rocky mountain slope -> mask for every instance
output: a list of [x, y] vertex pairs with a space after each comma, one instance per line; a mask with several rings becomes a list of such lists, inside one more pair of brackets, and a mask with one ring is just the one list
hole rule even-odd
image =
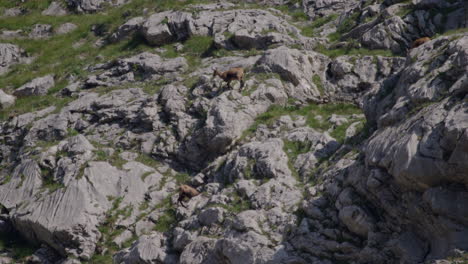
[[[86, 263], [226, 263], [467, 263], [468, 259], [468, 97], [468, 2], [461, 0], [422, 0], [230, 1], [104, 0], [22, 1], [0, 0], [0, 252], [0, 263], [46, 263], [63, 264]], [[213, 68], [223, 71], [235, 66], [245, 68], [245, 87], [234, 81], [231, 90], [217, 77], [213, 78]], [[177, 205], [179, 184], [191, 184], [202, 193], [187, 202], [187, 208]], [[427, 36], [432, 40], [412, 49], [413, 40]]]

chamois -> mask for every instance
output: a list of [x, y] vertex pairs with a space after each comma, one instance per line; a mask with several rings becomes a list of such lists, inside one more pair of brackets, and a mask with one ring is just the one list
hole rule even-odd
[[423, 38], [419, 38], [414, 41], [413, 42], [411, 46], [411, 49], [418, 47], [427, 42], [431, 40], [429, 37], [421, 37]]
[[240, 81], [240, 89], [241, 91], [244, 85], [244, 72], [243, 68], [237, 67], [228, 70], [224, 72], [220, 72], [216, 69], [212, 69], [214, 70], [213, 75], [213, 77], [219, 76], [223, 81], [227, 82], [228, 88], [231, 88], [230, 83], [231, 81], [236, 80]]
[[199, 195], [199, 192], [195, 189], [194, 188], [184, 184], [181, 184], [179, 188], [179, 197], [177, 202], [183, 206], [185, 209], [186, 207], [183, 202], [184, 198], [186, 198], [186, 197], [190, 199], [195, 196]]

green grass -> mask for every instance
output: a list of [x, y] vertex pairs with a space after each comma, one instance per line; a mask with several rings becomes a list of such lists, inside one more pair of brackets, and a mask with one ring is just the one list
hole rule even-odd
[[[119, 208], [124, 197], [115, 197], [109, 196], [107, 200], [112, 201], [112, 205], [111, 209], [107, 212], [105, 221], [98, 228], [98, 229], [102, 236], [100, 240], [98, 241], [97, 246], [103, 249], [107, 249], [104, 255], [97, 254], [93, 255], [91, 259], [86, 263], [94, 264], [101, 263], [105, 264], [109, 263], [109, 264], [113, 263], [112, 258], [113, 254], [119, 250], [118, 246], [112, 241], [126, 230], [120, 227], [116, 227], [115, 224], [118, 219], [125, 219], [129, 217], [133, 211], [133, 207], [129, 205], [123, 208]], [[129, 241], [126, 241], [125, 246], [137, 239], [136, 235], [132, 237]]]
[[185, 53], [194, 56], [201, 56], [204, 54], [212, 47], [213, 43], [213, 38], [210, 36], [193, 36], [187, 40], [182, 44], [184, 44], [183, 51]]
[[171, 208], [167, 208], [164, 212], [158, 219], [155, 226], [153, 230], [160, 232], [167, 232], [171, 230], [171, 229], [177, 222], [175, 211], [175, 209]]
[[322, 45], [318, 45], [315, 50], [332, 58], [335, 58], [339, 56], [347, 55], [352, 56], [350, 55], [365, 56], [378, 56], [391, 57], [398, 56], [395, 54], [391, 52], [393, 51], [387, 50], [377, 50], [379, 49], [372, 50], [364, 48], [358, 48], [360, 49], [352, 48], [328, 49]]
[[96, 156], [96, 161], [104, 161], [108, 162], [115, 167], [119, 169], [122, 169], [124, 164], [128, 163], [127, 162], [127, 161], [121, 158], [119, 154], [122, 152], [122, 149], [115, 149], [114, 153], [112, 155], [108, 155], [105, 151], [101, 150], [97, 149], [99, 150], [95, 150], [94, 152]]
[[26, 240], [20, 235], [16, 233], [0, 233], [0, 251], [10, 251], [13, 257], [16, 261], [21, 262], [24, 258], [33, 254], [39, 247], [31, 243]]
[[338, 26], [336, 32], [332, 33], [328, 37], [331, 42], [339, 41], [344, 33], [347, 33], [357, 25], [359, 16], [360, 16], [360, 12], [355, 12], [341, 22]]
[[[280, 116], [285, 115], [298, 116], [298, 115], [306, 117], [306, 125], [319, 131], [327, 131], [332, 125], [327, 120], [332, 114], [345, 115], [359, 114], [363, 112], [356, 106], [352, 104], [340, 103], [335, 104], [324, 104], [320, 105], [314, 104], [310, 104], [304, 107], [300, 108], [293, 106], [282, 106], [274, 105], [268, 109], [265, 113], [259, 115], [252, 126], [244, 132], [241, 138], [244, 139], [251, 134], [255, 132], [260, 124], [264, 124], [268, 126], [272, 125]], [[321, 121], [315, 118], [318, 115], [323, 116]]]
[[313, 83], [315, 84], [317, 88], [320, 93], [320, 95], [324, 95], [325, 93], [325, 92], [322, 81], [319, 75], [315, 74], [312, 78]]
[[339, 16], [335, 14], [327, 16], [323, 17], [321, 17], [316, 19], [310, 24], [302, 28], [301, 33], [303, 36], [312, 37], [316, 36], [317, 34], [316, 30], [326, 24], [334, 20]]
[[51, 193], [56, 191], [57, 190], [65, 187], [66, 186], [62, 183], [55, 181], [53, 177], [53, 170], [46, 168], [41, 168], [42, 185], [42, 189], [46, 189]]
[[141, 163], [149, 167], [155, 168], [161, 165], [160, 163], [149, 155], [141, 153], [135, 160], [136, 161]]
[[[107, 8], [106, 15], [102, 13], [90, 14], [73, 14], [61, 17], [41, 16], [41, 11], [48, 7], [51, 1], [27, 1], [19, 6], [28, 8], [29, 12], [25, 16], [11, 17], [2, 20], [2, 29], [7, 30], [28, 29], [37, 23], [50, 24], [55, 28], [66, 22], [74, 23], [79, 27], [69, 34], [54, 36], [48, 39], [33, 40], [29, 39], [12, 39], [7, 42], [18, 45], [26, 51], [28, 55], [36, 57], [32, 64], [19, 64], [12, 66], [10, 71], [0, 78], [0, 85], [6, 92], [10, 92], [34, 78], [53, 73], [55, 77], [56, 85], [47, 96], [38, 96], [19, 98], [14, 106], [8, 109], [0, 111], [0, 120], [6, 120], [11, 113], [19, 114], [34, 111], [53, 105], [61, 107], [69, 102], [70, 98], [57, 98], [52, 94], [66, 85], [66, 77], [71, 74], [82, 78], [88, 73], [84, 70], [85, 66], [107, 61], [123, 56], [127, 56], [153, 49], [141, 39], [137, 37], [117, 43], [98, 48], [93, 45], [98, 38], [90, 30], [93, 25], [101, 25], [111, 32], [127, 20], [123, 14], [129, 11], [132, 16], [142, 15], [144, 8], [161, 10], [180, 9], [194, 3], [202, 3], [207, 1], [190, 0], [182, 1], [162, 0], [158, 1], [146, 0], [134, 0], [127, 4], [117, 7]], [[198, 52], [205, 42], [196, 39], [188, 41], [188, 52]], [[15, 6], [18, 1], [0, 0], [1, 9]], [[72, 44], [83, 41], [81, 46], [74, 48]], [[98, 59], [99, 54], [102, 59]]]
[[464, 28], [462, 28], [450, 30], [443, 33], [442, 36], [447, 36], [457, 34], [467, 33], [468, 31], [468, 27]]
[[[43, 96], [34, 96], [22, 97], [17, 99], [15, 105], [12, 106], [6, 109], [0, 109], [0, 120], [2, 121], [6, 120], [11, 116], [18, 115], [35, 111], [45, 108], [52, 105], [56, 106], [56, 111], [58, 111], [67, 104], [74, 99], [68, 97], [64, 98], [57, 97], [53, 95], [47, 95]], [[2, 80], [0, 77], [0, 83]]]
[[226, 205], [224, 204], [209, 204], [208, 207], [221, 207], [225, 209], [229, 212], [233, 214], [236, 214], [241, 212], [244, 211], [252, 209], [252, 206], [250, 201], [251, 200], [242, 198], [238, 193], [234, 192], [230, 195], [232, 199], [233, 200]]
[[398, 16], [402, 17], [402, 18], [406, 16], [414, 10], [414, 8], [412, 4], [412, 1], [408, 0], [408, 1], [401, 2], [400, 4], [407, 4], [407, 5], [400, 8], [396, 14]]

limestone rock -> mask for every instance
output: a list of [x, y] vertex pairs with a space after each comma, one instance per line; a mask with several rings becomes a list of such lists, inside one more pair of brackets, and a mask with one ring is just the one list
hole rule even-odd
[[0, 108], [3, 109], [10, 107], [10, 106], [14, 105], [16, 98], [15, 96], [9, 95], [4, 92], [0, 88]]
[[13, 94], [16, 96], [20, 96], [41, 95], [46, 95], [49, 89], [51, 88], [55, 85], [54, 78], [52, 75], [47, 75], [45, 76], [36, 78], [15, 90]]
[[60, 2], [55, 1], [51, 3], [47, 9], [42, 12], [42, 15], [53, 16], [62, 16], [67, 15], [67, 10], [62, 6]]
[[42, 39], [50, 37], [52, 34], [52, 26], [47, 24], [35, 24], [31, 30], [28, 36], [30, 37], [28, 38], [38, 39]]
[[24, 52], [21, 48], [16, 45], [3, 43], [0, 43], [0, 74], [4, 74], [8, 70], [10, 66], [21, 62], [22, 61], [24, 56]]
[[347, 206], [341, 209], [339, 215], [340, 220], [349, 228], [352, 232], [364, 237], [367, 237], [368, 233], [373, 229], [374, 221], [363, 209], [357, 206], [353, 205], [351, 206]]
[[64, 23], [57, 28], [55, 32], [60, 35], [69, 33], [77, 29], [78, 28], [75, 24], [71, 23]]

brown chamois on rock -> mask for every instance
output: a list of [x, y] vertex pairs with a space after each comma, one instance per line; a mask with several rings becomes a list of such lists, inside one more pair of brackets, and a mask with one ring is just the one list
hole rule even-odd
[[414, 41], [413, 42], [411, 46], [411, 49], [418, 47], [427, 42], [431, 40], [429, 37], [421, 37], [423, 38], [419, 38]]
[[185, 209], [186, 207], [183, 202], [184, 198], [186, 198], [186, 197], [190, 199], [195, 196], [199, 195], [199, 192], [194, 188], [190, 186], [183, 184], [179, 186], [179, 197], [177, 202], [183, 206]]
[[224, 72], [220, 72], [216, 69], [212, 69], [214, 70], [213, 75], [213, 77], [219, 76], [223, 81], [227, 82], [228, 88], [231, 88], [230, 83], [231, 81], [236, 80], [240, 81], [240, 89], [241, 91], [244, 85], [244, 69], [239, 67], [234, 67]]

